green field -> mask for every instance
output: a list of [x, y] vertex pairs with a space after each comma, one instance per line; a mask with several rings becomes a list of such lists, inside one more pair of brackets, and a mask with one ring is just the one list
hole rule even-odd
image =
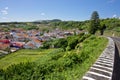
[[[62, 48], [58, 48], [43, 50], [39, 49], [35, 50], [21, 50], [17, 52], [10, 54], [0, 59], [0, 79], [3, 80], [9, 79], [10, 80], [74, 80], [81, 79], [82, 77], [89, 69], [99, 56], [105, 48], [108, 42], [108, 41], [106, 38], [94, 36], [85, 37], [86, 35], [80, 39], [81, 40], [83, 41], [79, 42], [78, 42], [74, 49], [68, 51], [64, 51]], [[79, 40], [78, 36], [77, 37]], [[17, 65], [14, 65], [15, 64]]]
[[[116, 37], [120, 37], [120, 31], [118, 31], [112, 30], [114, 31], [110, 30], [106, 30], [104, 34], [106, 36], [111, 36]], [[119, 29], [118, 28], [118, 30], [119, 30]]]
[[40, 49], [33, 50], [27, 49], [23, 49], [21, 50], [20, 50], [16, 52], [9, 54], [4, 57], [0, 59], [0, 69], [5, 69], [9, 66], [13, 64], [17, 64], [21, 62], [31, 62], [35, 61], [46, 54], [56, 49], [39, 50]]

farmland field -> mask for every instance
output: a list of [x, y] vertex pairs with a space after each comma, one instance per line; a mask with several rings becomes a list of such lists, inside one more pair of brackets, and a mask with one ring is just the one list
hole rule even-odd
[[4, 57], [0, 59], [0, 70], [1, 68], [4, 69], [13, 64], [17, 64], [21, 62], [33, 62], [46, 54], [56, 49], [39, 50], [40, 49], [33, 50], [27, 49], [24, 49], [20, 50], [11, 54], [7, 55]]

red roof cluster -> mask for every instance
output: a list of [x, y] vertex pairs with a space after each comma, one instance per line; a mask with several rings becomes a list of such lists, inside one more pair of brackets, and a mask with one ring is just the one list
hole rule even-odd
[[6, 44], [11, 42], [7, 39], [1, 39], [0, 42], [2, 43], [6, 43]]

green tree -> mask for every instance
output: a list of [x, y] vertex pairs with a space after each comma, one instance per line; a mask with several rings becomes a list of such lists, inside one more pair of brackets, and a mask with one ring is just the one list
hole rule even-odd
[[65, 47], [66, 48], [68, 43], [67, 40], [67, 39], [62, 38], [54, 41], [53, 40], [53, 44], [55, 48], [63, 48], [65, 51]]
[[106, 30], [106, 25], [104, 24], [102, 25], [101, 25], [99, 29], [100, 29], [100, 34], [103, 35], [104, 33], [105, 28]]
[[91, 34], [95, 34], [98, 29], [100, 25], [99, 15], [97, 11], [94, 11], [91, 16], [91, 21], [90, 19], [91, 23], [90, 21], [89, 33]]

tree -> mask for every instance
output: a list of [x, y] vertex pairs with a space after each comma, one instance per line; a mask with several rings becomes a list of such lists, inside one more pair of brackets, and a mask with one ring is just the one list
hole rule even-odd
[[90, 21], [89, 33], [91, 34], [95, 34], [98, 29], [100, 25], [99, 15], [97, 11], [94, 11], [91, 16], [91, 21], [90, 19], [91, 23]]
[[103, 35], [105, 28], [106, 30], [106, 25], [104, 23], [101, 27], [100, 25], [100, 34]]

